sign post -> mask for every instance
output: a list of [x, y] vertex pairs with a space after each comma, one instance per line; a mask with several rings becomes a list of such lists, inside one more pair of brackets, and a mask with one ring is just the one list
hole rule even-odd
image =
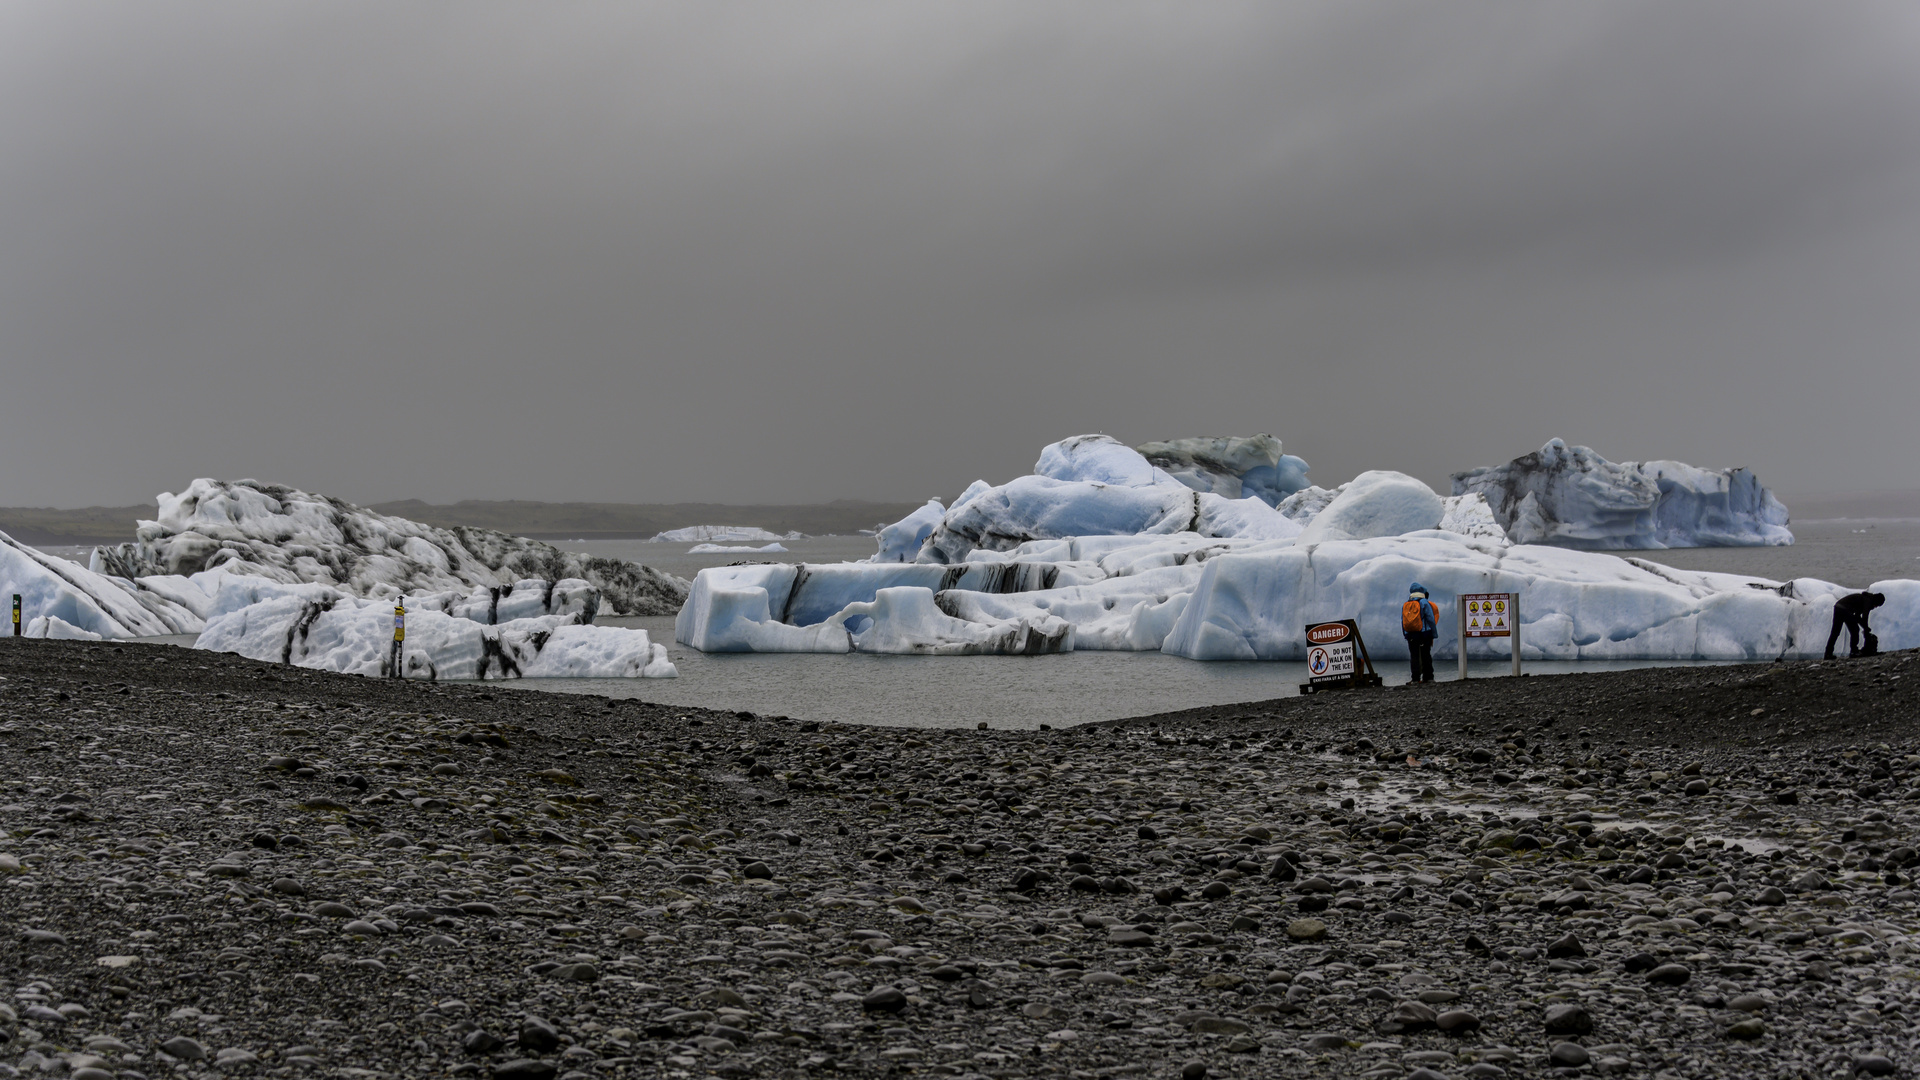
[[11, 618], [12, 624], [12, 636], [17, 637], [21, 636], [22, 610], [22, 594], [12, 594]]
[[1520, 593], [1461, 594], [1457, 599], [1460, 632], [1459, 643], [1459, 678], [1467, 678], [1467, 642], [1473, 638], [1508, 637], [1511, 643], [1512, 675], [1521, 675], [1521, 641], [1518, 605]]
[[1306, 634], [1309, 681], [1299, 687], [1302, 693], [1313, 693], [1323, 689], [1352, 689], [1382, 685], [1382, 679], [1374, 670], [1356, 622], [1351, 619], [1306, 625]]
[[397, 601], [394, 611], [394, 630], [389, 669], [391, 677], [397, 678], [402, 677], [401, 665], [405, 632], [405, 617], [404, 596]]

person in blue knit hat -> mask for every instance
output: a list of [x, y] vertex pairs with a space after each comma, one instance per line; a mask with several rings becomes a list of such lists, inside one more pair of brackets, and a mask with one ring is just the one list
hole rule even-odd
[[1425, 587], [1415, 581], [1409, 588], [1409, 598], [1402, 606], [1402, 620], [1403, 634], [1409, 646], [1411, 670], [1411, 682], [1434, 682], [1434, 670], [1432, 660], [1432, 647], [1437, 635], [1438, 613]]

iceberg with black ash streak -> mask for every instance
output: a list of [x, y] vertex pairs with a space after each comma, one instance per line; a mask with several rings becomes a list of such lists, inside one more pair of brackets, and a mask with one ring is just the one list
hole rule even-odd
[[662, 615], [675, 613], [686, 597], [687, 581], [639, 564], [563, 551], [549, 544], [490, 530], [464, 527], [440, 528], [370, 511], [338, 499], [251, 480], [228, 482], [199, 478], [180, 494], [162, 494], [155, 520], [139, 522], [134, 542], [93, 551], [93, 570], [131, 580], [158, 575], [190, 576], [212, 568], [287, 583], [320, 583], [357, 596], [383, 597], [509, 586], [524, 580], [584, 579], [597, 588], [606, 611], [615, 615]]
[[[398, 676], [412, 679], [619, 678], [677, 676], [663, 645], [652, 642], [645, 630], [587, 625], [578, 613], [520, 618], [490, 624], [432, 609], [408, 611]], [[255, 659], [336, 672], [382, 677], [392, 676], [393, 605], [385, 602], [353, 597], [325, 587], [307, 586], [305, 591], [264, 600], [211, 618], [193, 648], [235, 653]]]
[[1233, 501], [1252, 496], [1273, 507], [1295, 492], [1307, 487], [1308, 462], [1296, 456], [1284, 454], [1281, 441], [1267, 433], [1249, 437], [1197, 437], [1145, 443], [1133, 448], [1151, 464], [1194, 491], [1209, 492]]
[[1479, 494], [1486, 498], [1496, 519], [1514, 542], [1600, 550], [1655, 550], [1665, 548], [1724, 546], [1781, 546], [1793, 543], [1787, 508], [1745, 468], [1709, 470], [1674, 461], [1612, 462], [1585, 446], [1570, 446], [1556, 437], [1539, 450], [1504, 464], [1452, 474], [1454, 495]]

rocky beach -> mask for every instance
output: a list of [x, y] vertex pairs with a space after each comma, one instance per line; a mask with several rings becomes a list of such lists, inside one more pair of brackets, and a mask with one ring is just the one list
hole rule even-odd
[[516, 690], [339, 676], [152, 644], [0, 640], [0, 1077], [803, 1077], [905, 1075], [976, 1077], [1783, 1077], [1910, 1075], [1916, 1057], [1920, 763], [1916, 652], [1849, 661], [1661, 669], [1335, 693], [1044, 731], [891, 729]]

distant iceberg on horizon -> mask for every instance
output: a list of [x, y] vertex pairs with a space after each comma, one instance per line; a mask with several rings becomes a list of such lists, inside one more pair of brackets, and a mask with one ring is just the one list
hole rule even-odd
[[795, 531], [779, 534], [757, 527], [724, 525], [698, 525], [658, 532], [646, 542], [730, 543], [755, 542], [768, 542], [803, 539], [805, 535]]

